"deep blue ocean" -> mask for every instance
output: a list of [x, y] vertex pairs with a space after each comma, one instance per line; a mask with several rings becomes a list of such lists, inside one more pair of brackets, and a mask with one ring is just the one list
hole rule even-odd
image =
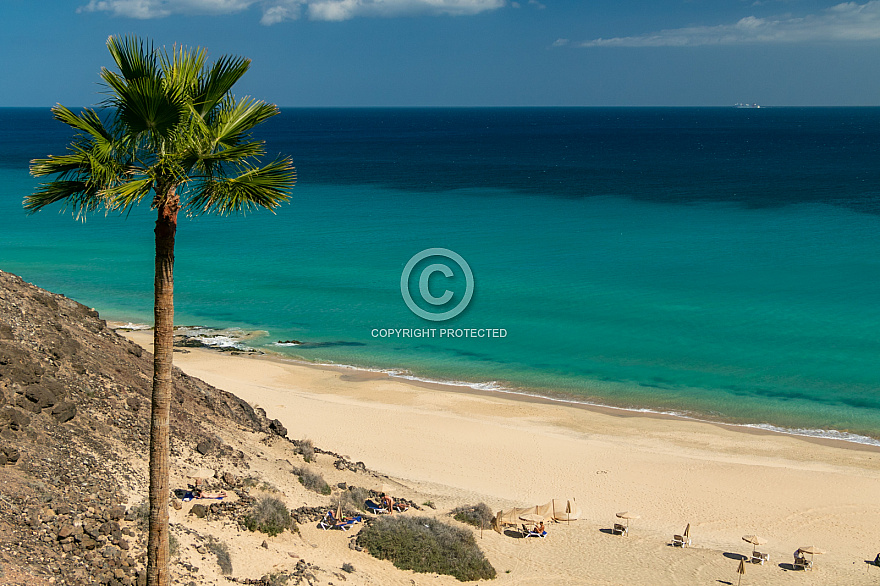
[[[177, 236], [176, 323], [209, 328], [217, 343], [236, 343], [311, 361], [394, 371], [400, 375], [746, 424], [835, 436], [850, 434], [880, 438], [880, 108], [583, 108], [528, 109], [287, 109], [263, 126], [268, 152], [292, 156], [300, 177], [291, 202], [274, 214], [184, 220]], [[152, 320], [153, 218], [146, 208], [125, 217], [96, 215], [83, 224], [51, 209], [26, 217], [20, 202], [37, 184], [28, 174], [29, 159], [63, 153], [70, 134], [44, 110], [0, 109], [0, 269], [99, 309], [105, 318], [146, 324]], [[410, 258], [428, 248], [446, 248], [462, 256], [473, 273], [473, 298], [460, 314], [446, 321], [428, 321], [412, 313], [403, 299], [400, 276]], [[453, 299], [437, 307], [420, 298], [418, 277], [433, 259], [417, 264], [407, 290], [426, 311], [439, 311], [461, 303], [467, 281], [457, 264], [450, 279], [436, 271], [425, 283], [435, 298], [450, 289]], [[493, 330], [502, 338], [440, 338], [440, 329]], [[382, 330], [435, 329], [434, 337], [377, 337]]]

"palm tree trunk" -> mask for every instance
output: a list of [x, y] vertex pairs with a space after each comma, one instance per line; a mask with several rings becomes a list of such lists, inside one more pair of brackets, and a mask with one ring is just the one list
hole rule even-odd
[[174, 304], [173, 299], [173, 278], [174, 246], [179, 206], [179, 199], [173, 186], [165, 190], [164, 197], [157, 197], [160, 202], [155, 228], [154, 333], [154, 363], [149, 466], [150, 473], [149, 494], [150, 511], [147, 556], [147, 586], [169, 586], [169, 528], [168, 509], [169, 505], [170, 417], [171, 394], [173, 389], [172, 370]]

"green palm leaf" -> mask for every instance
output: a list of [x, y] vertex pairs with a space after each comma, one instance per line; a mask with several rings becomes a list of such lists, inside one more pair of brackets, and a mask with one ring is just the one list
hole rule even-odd
[[198, 88], [192, 99], [194, 109], [199, 116], [203, 117], [220, 103], [228, 94], [234, 84], [246, 73], [250, 65], [250, 60], [240, 57], [233, 57], [225, 56], [220, 58], [201, 80]]
[[273, 209], [289, 200], [289, 192], [296, 180], [296, 172], [289, 158], [277, 160], [261, 168], [250, 169], [235, 177], [203, 182], [186, 206], [187, 212], [194, 216], [209, 213], [224, 215], [236, 213], [246, 213], [258, 208]]

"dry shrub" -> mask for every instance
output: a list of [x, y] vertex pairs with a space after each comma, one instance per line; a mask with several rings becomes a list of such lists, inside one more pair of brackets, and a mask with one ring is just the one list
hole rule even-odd
[[477, 545], [474, 536], [469, 530], [447, 524], [432, 518], [396, 515], [376, 519], [361, 530], [357, 537], [357, 544], [363, 547], [376, 558], [389, 560], [398, 568], [423, 573], [434, 573], [451, 575], [461, 581], [496, 578], [496, 572]]

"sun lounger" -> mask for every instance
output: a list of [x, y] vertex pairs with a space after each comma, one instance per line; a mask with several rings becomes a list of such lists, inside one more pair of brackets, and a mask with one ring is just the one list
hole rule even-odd
[[756, 551], [753, 551], [751, 559], [751, 563], [758, 563], [762, 565], [769, 560], [769, 554]]
[[381, 514], [390, 512], [382, 505], [378, 504], [371, 500], [366, 500], [365, 505], [368, 511], [374, 514]]
[[394, 503], [393, 508], [395, 511], [399, 512], [403, 512], [407, 510], [408, 510], [409, 506], [406, 502], [400, 501]]
[[674, 536], [672, 543], [673, 546], [688, 547], [691, 545], [691, 540], [689, 536], [675, 535]]
[[623, 535], [628, 535], [628, 527], [622, 524], [616, 523], [615, 523], [612, 530], [612, 533]]
[[323, 519], [319, 522], [319, 526], [324, 530], [337, 529], [347, 530], [356, 523], [361, 522], [363, 517], [359, 516], [341, 521], [337, 520], [333, 517], [332, 512], [328, 512]]
[[547, 533], [546, 529], [540, 533], [537, 532], [533, 530], [527, 530], [526, 537], [537, 537], [542, 538], [546, 537]]

